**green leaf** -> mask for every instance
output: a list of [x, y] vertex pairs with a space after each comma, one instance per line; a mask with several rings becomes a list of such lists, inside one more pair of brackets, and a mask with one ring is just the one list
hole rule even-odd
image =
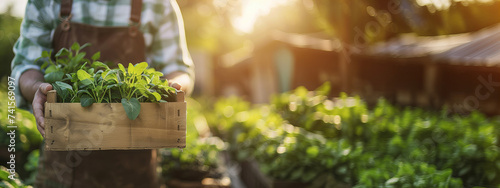
[[46, 74], [45, 73], [44, 78], [47, 83], [55, 83], [56, 81], [60, 81], [62, 80], [64, 76], [64, 72], [60, 71], [56, 71], [58, 72], [52, 72], [48, 74]]
[[94, 99], [92, 97], [87, 94], [83, 94], [80, 98], [80, 102], [82, 107], [87, 107], [93, 104], [94, 103]]
[[71, 62], [73, 62], [77, 64], [78, 63], [85, 57], [86, 53], [85, 52], [82, 52], [78, 53], [72, 60], [71, 58]]
[[155, 85], [161, 86], [165, 83], [161, 80], [160, 81], [160, 76], [156, 75], [155, 74], [152, 78], [151, 83], [153, 83]]
[[90, 95], [90, 92], [86, 90], [79, 90], [77, 93], [77, 95], [81, 95], [85, 94]]
[[127, 115], [129, 119], [134, 120], [137, 118], [140, 112], [140, 105], [139, 101], [135, 98], [131, 98], [130, 100], [125, 99], [127, 98], [122, 98], [121, 102]]
[[135, 75], [135, 66], [134, 68], [133, 64], [129, 63], [128, 68], [128, 73], [131, 75]]
[[161, 99], [161, 95], [157, 92], [153, 92], [152, 95], [154, 95], [154, 96], [156, 100], [156, 101], [160, 101]]
[[66, 56], [69, 55], [70, 52], [67, 50], [69, 49], [64, 48], [60, 49], [56, 54], [55, 57], [58, 58], [62, 56]]
[[118, 84], [111, 84], [113, 85], [108, 85], [107, 84], [106, 89], [110, 89], [114, 87], [118, 87]]
[[98, 78], [96, 77], [101, 76], [104, 71], [102, 70], [96, 70], [98, 71], [94, 73], [94, 75], [95, 73], [94, 78]]
[[44, 58], [50, 58], [50, 55], [48, 51], [43, 51], [41, 57]]
[[146, 62], [142, 62], [137, 64], [136, 64], [134, 68], [135, 70], [134, 69], [135, 73], [133, 74], [137, 75], [140, 75], [145, 71], [148, 66], [148, 63]]
[[96, 68], [105, 68], [107, 70], [110, 68], [105, 64], [99, 61], [95, 61], [91, 66], [91, 67]]
[[79, 43], [76, 42], [72, 44], [71, 49], [71, 50], [75, 51], [79, 51], [80, 50], [80, 46]]
[[53, 87], [56, 91], [57, 95], [60, 100], [58, 101], [64, 102], [62, 103], [66, 102], [66, 98], [69, 96], [69, 92], [65, 89], [63, 89], [57, 84], [52, 84]]
[[100, 52], [98, 52], [94, 54], [91, 58], [93, 61], [98, 61], [96, 60], [100, 59]]
[[44, 62], [41, 66], [40, 69], [43, 70], [49, 65], [49, 62], [48, 61]]
[[141, 74], [142, 79], [144, 79], [147, 83], [148, 85], [151, 81], [151, 78], [147, 75], [143, 74]]
[[150, 93], [149, 91], [148, 93], [147, 87], [146, 89], [147, 84], [145, 80], [141, 80], [137, 81], [134, 85], [134, 87], [135, 87], [143, 94]]
[[55, 65], [51, 65], [46, 68], [48, 69], [45, 69], [45, 74], [48, 74], [54, 72], [58, 70], [56, 66]]
[[150, 68], [148, 69], [147, 69], [143, 72], [146, 74], [150, 76], [151, 77], [155, 76], [160, 77], [164, 76], [163, 75], [163, 73], [155, 70], [154, 68]]
[[91, 46], [91, 43], [86, 43], [80, 47], [80, 50], [85, 48], [86, 47]]
[[101, 75], [102, 78], [107, 81], [112, 80], [116, 80], [114, 81], [118, 82], [118, 79], [116, 73], [117, 70], [115, 69], [112, 69], [104, 71]]
[[0, 170], [0, 180], [8, 180], [8, 177], [10, 174], [7, 170], [1, 169]]
[[102, 89], [102, 87], [103, 86], [99, 85], [95, 87], [94, 90], [95, 92], [100, 93]]
[[85, 79], [85, 80], [80, 81], [82, 85], [78, 86], [81, 88], [84, 88], [90, 85], [92, 85], [93, 82], [89, 79]]
[[126, 71], [123, 65], [121, 63], [119, 64], [118, 65], [119, 69], [123, 72], [124, 75], [126, 73]]
[[72, 89], [72, 86], [66, 83], [58, 81], [56, 81], [55, 84], [58, 85], [61, 89], [66, 90], [72, 91], [73, 87]]
[[88, 79], [90, 80], [92, 78], [90, 74], [89, 74], [85, 71], [80, 69], [80, 70], [77, 71], [77, 75], [79, 80], [82, 81]]

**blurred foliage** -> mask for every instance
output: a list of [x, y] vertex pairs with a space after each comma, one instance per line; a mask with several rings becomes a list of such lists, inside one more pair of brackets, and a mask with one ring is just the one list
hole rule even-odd
[[[26, 185], [30, 185], [34, 182], [36, 174], [39, 154], [38, 149], [42, 142], [42, 137], [38, 132], [34, 116], [28, 111], [16, 108], [15, 111], [15, 124], [10, 124], [8, 118], [9, 111], [7, 107], [9, 100], [0, 100], [0, 106], [5, 107], [0, 109], [0, 135], [5, 135], [13, 129], [6, 127], [10, 125], [16, 126], [15, 139], [16, 171], [19, 173], [20, 177]], [[0, 149], [5, 150], [1, 152], [0, 158], [0, 162], [5, 163], [9, 160], [9, 153], [7, 152], [7, 148], [10, 143], [10, 138], [7, 136], [0, 136]], [[7, 82], [5, 77], [1, 80], [0, 89], [0, 98], [5, 99], [9, 98], [6, 86]], [[3, 183], [10, 182], [12, 187], [24, 187], [23, 184], [15, 184], [19, 181], [8, 181]]]
[[220, 177], [219, 166], [219, 152], [223, 151], [225, 146], [224, 142], [216, 137], [200, 137], [195, 124], [207, 125], [204, 115], [202, 113], [202, 106], [196, 101], [192, 99], [188, 99], [187, 104], [187, 127], [186, 148], [182, 149], [159, 149], [159, 155], [160, 163], [159, 165], [162, 169], [162, 177], [167, 181], [173, 178], [189, 181], [201, 181], [202, 179], [207, 177], [216, 178]]
[[390, 12], [396, 12], [389, 5], [392, 0], [384, 0], [380, 1], [368, 0], [353, 1], [347, 0], [313, 0], [315, 4], [315, 11], [314, 13], [319, 21], [319, 26], [324, 29], [327, 33], [339, 38], [344, 42], [349, 44], [364, 45], [384, 40], [394, 36], [399, 33], [404, 33], [410, 31], [402, 15], [398, 11], [398, 16]]
[[24, 165], [24, 169], [28, 175], [27, 176], [23, 181], [28, 185], [33, 185], [35, 182], [38, 168], [38, 164], [40, 155], [39, 149], [35, 149], [37, 150], [34, 150], [28, 155], [26, 163]]
[[[15, 145], [16, 152], [28, 152], [34, 149], [39, 147], [43, 139], [40, 133], [39, 134], [34, 116], [28, 111], [16, 108], [15, 110], [16, 116], [14, 124], [10, 124], [8, 117], [9, 112], [7, 107], [9, 100], [0, 100], [0, 106], [5, 107], [0, 109], [0, 135], [6, 135], [12, 128], [7, 128], [8, 125], [17, 126], [15, 139], [16, 147]], [[0, 99], [7, 99], [8, 95], [6, 85], [7, 84], [6, 77], [1, 80], [0, 89]], [[10, 138], [5, 136], [1, 136], [0, 139], [0, 146], [8, 147], [6, 146], [9, 145]]]
[[263, 173], [276, 180], [291, 180], [310, 183], [311, 187], [341, 187], [346, 185], [360, 187], [470, 187], [478, 186], [495, 187], [500, 185], [500, 151], [498, 146], [499, 130], [496, 126], [500, 123], [499, 119], [493, 118], [489, 119], [476, 111], [467, 116], [448, 115], [445, 108], [442, 112], [428, 111], [416, 108], [407, 108], [401, 109], [393, 106], [384, 100], [380, 100], [376, 107], [369, 109], [363, 101], [357, 97], [349, 97], [342, 93], [340, 98], [333, 100], [327, 99], [330, 85], [326, 84], [314, 91], [309, 91], [304, 88], [299, 88], [292, 92], [276, 96], [270, 105], [255, 106], [236, 98], [222, 99], [215, 103], [213, 111], [207, 112], [207, 120], [214, 133], [229, 143], [228, 151], [237, 161], [254, 160], [258, 162]]
[[7, 177], [11, 174], [7, 171], [7, 168], [3, 166], [0, 166], [0, 187], [5, 188], [30, 188], [33, 186], [29, 186], [22, 183], [20, 179], [19, 180], [17, 175], [14, 177], [17, 177], [13, 180]]
[[10, 64], [11, 66], [11, 60], [13, 59], [14, 55], [13, 51], [13, 47], [19, 36], [20, 31], [21, 19], [16, 17], [11, 16], [10, 11], [6, 11], [8, 12], [0, 14], [0, 59], [5, 62], [0, 64], [0, 78], [5, 76], [10, 75], [11, 71]]
[[440, 8], [432, 4], [422, 6], [418, 4], [418, 0], [362, 0], [358, 1], [340, 0], [313, 0], [315, 4], [315, 14], [319, 20], [320, 27], [325, 29], [329, 33], [342, 39], [345, 43], [358, 45], [355, 47], [362, 47], [365, 45], [386, 40], [399, 34], [413, 32], [419, 35], [443, 35], [468, 32], [474, 31], [500, 22], [500, 17], [496, 16], [491, 16], [500, 10], [500, 1], [496, 0], [488, 1], [461, 1], [451, 0], [449, 7]]
[[452, 171], [448, 169], [442, 171], [438, 170], [433, 166], [426, 163], [417, 161], [412, 163], [396, 161], [386, 157], [384, 160], [380, 160], [376, 167], [378, 167], [364, 170], [360, 173], [360, 181], [358, 185], [354, 186], [354, 188], [365, 188], [381, 186], [388, 187], [412, 187], [417, 188], [440, 187], [462, 187], [462, 183], [460, 179], [452, 178]]
[[402, 12], [407, 23], [411, 27], [412, 31], [420, 35], [443, 35], [475, 31], [500, 22], [500, 17], [496, 16], [490, 16], [500, 11], [500, 1], [496, 0], [486, 1], [460, 1], [452, 0], [449, 8], [441, 8], [437, 7], [432, 4], [424, 6], [420, 6], [413, 0], [404, 0], [405, 6]]

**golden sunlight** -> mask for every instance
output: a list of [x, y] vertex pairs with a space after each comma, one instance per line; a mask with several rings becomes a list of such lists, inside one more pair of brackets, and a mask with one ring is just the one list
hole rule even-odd
[[245, 33], [249, 33], [253, 31], [254, 24], [260, 16], [268, 14], [272, 8], [289, 3], [295, 2], [297, 0], [242, 0], [242, 8], [240, 12], [236, 13], [232, 20], [232, 23], [235, 28]]
[[494, 0], [416, 0], [416, 3], [421, 6], [426, 6], [431, 5], [438, 10], [442, 10], [447, 9], [451, 6], [452, 2], [452, 1], [457, 2], [461, 2], [464, 4], [475, 2], [486, 3], [490, 3]]

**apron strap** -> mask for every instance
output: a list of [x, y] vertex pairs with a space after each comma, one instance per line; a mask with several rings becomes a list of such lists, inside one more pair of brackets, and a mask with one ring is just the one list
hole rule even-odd
[[131, 8], [130, 23], [132, 25], [138, 25], [140, 23], [142, 8], [142, 0], [132, 0]]
[[62, 18], [69, 17], [71, 13], [72, 9], [72, 0], [61, 0], [60, 17]]

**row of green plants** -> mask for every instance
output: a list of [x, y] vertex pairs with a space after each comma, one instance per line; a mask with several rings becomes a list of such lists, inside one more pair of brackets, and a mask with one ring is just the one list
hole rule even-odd
[[330, 87], [326, 84], [312, 92], [302, 87], [290, 92], [275, 96], [270, 105], [254, 106], [237, 98], [223, 99], [216, 102], [214, 110], [206, 115], [213, 132], [229, 144], [227, 148], [233, 159], [240, 161], [252, 160], [258, 163], [262, 172], [274, 180], [300, 181], [314, 187], [476, 187], [498, 187], [500, 183], [500, 151], [498, 145], [498, 127], [500, 121], [496, 118], [487, 118], [478, 112], [474, 112], [467, 116], [449, 115], [445, 109], [437, 112], [415, 108], [398, 108], [381, 99], [375, 107], [369, 109], [362, 99], [342, 94], [340, 98], [334, 100], [328, 99]]

